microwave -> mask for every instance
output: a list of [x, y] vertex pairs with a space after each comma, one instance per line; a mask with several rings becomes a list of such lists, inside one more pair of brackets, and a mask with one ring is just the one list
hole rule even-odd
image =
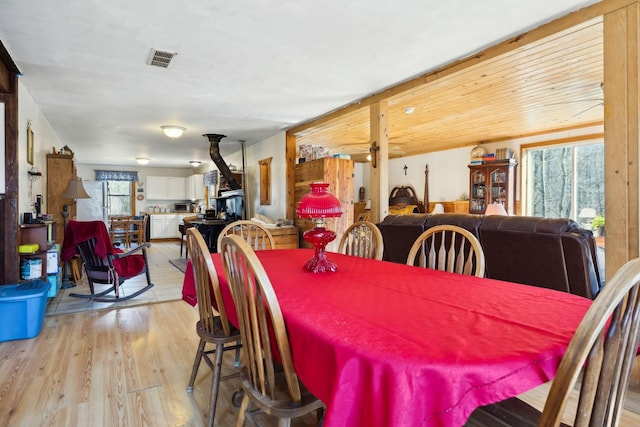
[[188, 212], [189, 210], [189, 204], [185, 203], [175, 203], [174, 210], [174, 212]]

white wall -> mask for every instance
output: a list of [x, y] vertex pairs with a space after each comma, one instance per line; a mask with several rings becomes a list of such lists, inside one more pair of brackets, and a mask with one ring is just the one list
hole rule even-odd
[[[283, 132], [256, 144], [246, 147], [246, 164], [248, 172], [247, 199], [248, 214], [249, 218], [256, 213], [262, 214], [274, 219], [284, 219], [286, 210], [286, 134]], [[271, 203], [268, 205], [260, 205], [259, 180], [260, 182], [259, 161], [271, 157], [271, 185], [270, 189]]]
[[[18, 204], [18, 211], [21, 218], [23, 212], [31, 212], [36, 199], [36, 195], [41, 194], [43, 198], [43, 213], [46, 213], [46, 154], [52, 152], [54, 147], [57, 151], [65, 145], [59, 139], [24, 85], [19, 78], [18, 83], [18, 184], [19, 199]], [[27, 125], [30, 121], [34, 136], [34, 163], [32, 167], [27, 161]], [[44, 175], [38, 178], [30, 178], [28, 172], [33, 166]]]
[[[435, 202], [457, 200], [461, 199], [464, 193], [468, 193], [469, 188], [468, 167], [470, 148], [464, 148], [456, 149], [422, 155], [393, 159], [389, 161], [389, 191], [391, 192], [394, 187], [411, 185], [414, 189], [419, 200], [423, 200], [425, 187], [425, 166], [429, 166], [429, 201]], [[407, 166], [406, 175], [404, 169], [405, 164]]]

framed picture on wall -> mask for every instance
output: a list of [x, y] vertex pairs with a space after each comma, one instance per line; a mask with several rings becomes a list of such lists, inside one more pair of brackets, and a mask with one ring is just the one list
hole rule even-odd
[[31, 165], [35, 164], [34, 163], [34, 135], [33, 131], [30, 126], [31, 125], [28, 125], [27, 130], [27, 162]]

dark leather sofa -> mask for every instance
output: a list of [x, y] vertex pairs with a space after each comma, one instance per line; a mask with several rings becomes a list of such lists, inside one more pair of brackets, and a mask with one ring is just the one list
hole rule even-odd
[[441, 224], [452, 224], [467, 229], [477, 237], [482, 245], [486, 261], [485, 276], [491, 278], [544, 287], [572, 293], [593, 299], [604, 284], [597, 261], [595, 241], [591, 231], [582, 229], [572, 219], [554, 219], [519, 216], [489, 216], [453, 213], [436, 214], [388, 215], [378, 226], [382, 233], [384, 241], [384, 250], [383, 259], [394, 262], [405, 263], [409, 251], [416, 238], [424, 231], [433, 226]]

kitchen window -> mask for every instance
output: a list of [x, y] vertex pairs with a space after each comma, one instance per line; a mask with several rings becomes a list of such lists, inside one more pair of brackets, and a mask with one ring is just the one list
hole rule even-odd
[[138, 179], [138, 173], [135, 171], [96, 170], [95, 170], [95, 177], [96, 181], [101, 181], [106, 183], [106, 203], [108, 216], [117, 215], [133, 215], [134, 198], [134, 186]]
[[109, 216], [116, 215], [132, 215], [132, 208], [133, 204], [132, 199], [134, 183], [126, 181], [107, 181], [107, 198], [108, 214]]

